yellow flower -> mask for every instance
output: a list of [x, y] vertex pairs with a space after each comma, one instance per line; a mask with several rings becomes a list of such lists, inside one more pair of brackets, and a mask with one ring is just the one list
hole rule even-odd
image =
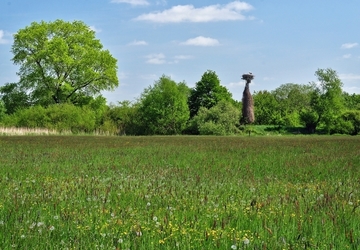
[[159, 240], [159, 244], [164, 244], [166, 242], [163, 240]]

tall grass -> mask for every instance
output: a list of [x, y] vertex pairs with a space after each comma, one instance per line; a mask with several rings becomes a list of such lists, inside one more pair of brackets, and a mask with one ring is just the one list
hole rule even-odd
[[360, 139], [356, 137], [178, 137], [110, 137], [32, 136], [28, 137], [0, 137], [0, 238], [0, 249], [217, 249], [360, 249], [360, 244]]

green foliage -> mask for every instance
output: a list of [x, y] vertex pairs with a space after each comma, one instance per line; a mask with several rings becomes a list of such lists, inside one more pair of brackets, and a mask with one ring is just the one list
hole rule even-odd
[[195, 127], [200, 135], [231, 135], [240, 133], [238, 128], [240, 117], [240, 110], [235, 107], [230, 103], [225, 101], [220, 101], [218, 104], [209, 109], [201, 107], [196, 116], [192, 118], [191, 122], [191, 126]]
[[29, 102], [29, 98], [25, 91], [17, 84], [15, 83], [8, 83], [0, 87], [0, 96], [1, 100], [3, 103], [7, 114], [13, 114], [16, 110], [28, 107], [30, 103]]
[[301, 122], [305, 127], [309, 133], [314, 133], [318, 124], [319, 118], [318, 114], [316, 112], [309, 109], [305, 109], [300, 112], [300, 120]]
[[28, 97], [32, 103], [45, 106], [56, 103], [64, 103], [69, 102], [76, 104], [85, 97], [98, 94], [103, 90], [113, 90], [118, 84], [116, 59], [112, 57], [108, 50], [104, 50], [102, 44], [95, 37], [95, 32], [81, 21], [67, 22], [61, 20], [57, 20], [53, 22], [34, 22], [29, 26], [19, 30], [14, 36], [14, 42], [12, 49], [14, 56], [12, 60], [15, 64], [20, 65], [18, 88], [29, 94]]
[[360, 94], [351, 94], [351, 95], [345, 92], [343, 92], [343, 97], [345, 108], [348, 110], [360, 110]]
[[108, 131], [112, 134], [123, 135], [129, 134], [130, 135], [135, 135], [140, 134], [140, 124], [139, 126], [140, 121], [137, 114], [138, 104], [134, 104], [129, 101], [123, 101], [118, 103], [118, 105], [111, 105], [105, 114], [104, 118], [104, 122], [102, 126], [101, 125], [101, 130]]
[[342, 89], [343, 84], [337, 75], [336, 71], [329, 68], [327, 69], [318, 69], [315, 74], [318, 78], [319, 84], [312, 83], [311, 85], [314, 89], [311, 95], [310, 109], [317, 114], [318, 118], [315, 124], [315, 129], [318, 124], [321, 123], [323, 124], [326, 131], [329, 132], [332, 125], [334, 121], [341, 112], [344, 107]]
[[201, 81], [197, 82], [195, 87], [190, 91], [190, 95], [188, 101], [190, 112], [190, 117], [194, 117], [198, 112], [201, 106], [202, 107], [209, 109], [214, 106], [221, 101], [227, 101], [232, 102], [232, 96], [230, 92], [225, 87], [220, 85], [220, 81], [215, 71], [207, 70], [202, 76]]
[[169, 77], [163, 75], [154, 85], [144, 90], [140, 98], [139, 103], [138, 113], [137, 113], [141, 120], [142, 134], [155, 134], [166, 135], [181, 134], [182, 130], [184, 129], [189, 118], [189, 108], [187, 104], [188, 93], [188, 89], [184, 83], [176, 83]]
[[262, 125], [278, 125], [280, 116], [279, 104], [274, 96], [271, 92], [265, 91], [260, 91], [254, 93], [253, 97], [255, 109], [255, 118], [256, 116], [255, 124]]
[[74, 133], [84, 132], [86, 133], [93, 132], [95, 128], [96, 119], [94, 111], [86, 107], [78, 107], [71, 104], [58, 104], [54, 105], [51, 105], [46, 108], [39, 106], [34, 106], [27, 109], [22, 109], [9, 116], [4, 122], [6, 126], [22, 127], [31, 128], [46, 128], [52, 130], [56, 130], [60, 132], [66, 131], [70, 131]]
[[358, 135], [360, 132], [360, 110], [351, 110], [345, 112], [338, 117], [335, 122], [331, 129], [331, 133], [345, 134], [354, 135]]
[[1, 99], [0, 101], [0, 122], [1, 122], [3, 118], [6, 114], [6, 108], [4, 103]]

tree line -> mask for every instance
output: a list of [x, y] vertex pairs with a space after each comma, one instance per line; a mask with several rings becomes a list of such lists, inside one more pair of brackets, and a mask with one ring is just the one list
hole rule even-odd
[[[253, 127], [244, 121], [241, 111], [243, 107], [242, 103], [233, 99], [227, 88], [221, 85], [220, 80], [215, 71], [207, 70], [193, 88], [189, 88], [185, 82], [175, 82], [165, 74], [143, 91], [136, 101], [124, 101], [109, 105], [101, 94], [102, 90], [112, 90], [118, 86], [116, 59], [102, 45], [90, 28], [81, 21], [67, 22], [57, 20], [53, 22], [33, 23], [15, 34], [12, 49], [14, 56], [12, 61], [21, 67], [18, 73], [20, 80], [16, 83], [7, 83], [0, 88], [0, 126], [26, 127], [33, 128], [38, 127], [64, 131], [92, 133], [96, 131], [107, 134], [128, 135], [171, 135], [180, 134], [225, 135], [241, 134]], [[360, 131], [360, 95], [347, 93], [342, 90], [343, 84], [334, 69], [317, 69], [315, 73], [318, 80], [305, 85], [292, 83], [284, 84], [272, 91], [259, 91], [252, 94], [254, 105], [254, 118], [251, 122], [255, 125], [272, 125], [276, 130], [293, 129], [302, 133], [336, 133], [357, 135]]]

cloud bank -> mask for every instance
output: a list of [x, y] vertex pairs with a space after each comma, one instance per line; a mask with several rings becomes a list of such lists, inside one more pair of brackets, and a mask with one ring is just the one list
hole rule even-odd
[[224, 5], [217, 4], [215, 5], [211, 5], [199, 8], [196, 8], [192, 5], [178, 5], [166, 10], [159, 12], [155, 12], [138, 16], [135, 20], [140, 21], [146, 21], [162, 23], [169, 23], [192, 22], [204, 22], [225, 21], [246, 20], [248, 18], [242, 14], [242, 12], [251, 10], [254, 8], [249, 4], [245, 2], [235, 1]]
[[341, 49], [350, 49], [355, 47], [358, 46], [358, 43], [346, 43], [341, 45]]

